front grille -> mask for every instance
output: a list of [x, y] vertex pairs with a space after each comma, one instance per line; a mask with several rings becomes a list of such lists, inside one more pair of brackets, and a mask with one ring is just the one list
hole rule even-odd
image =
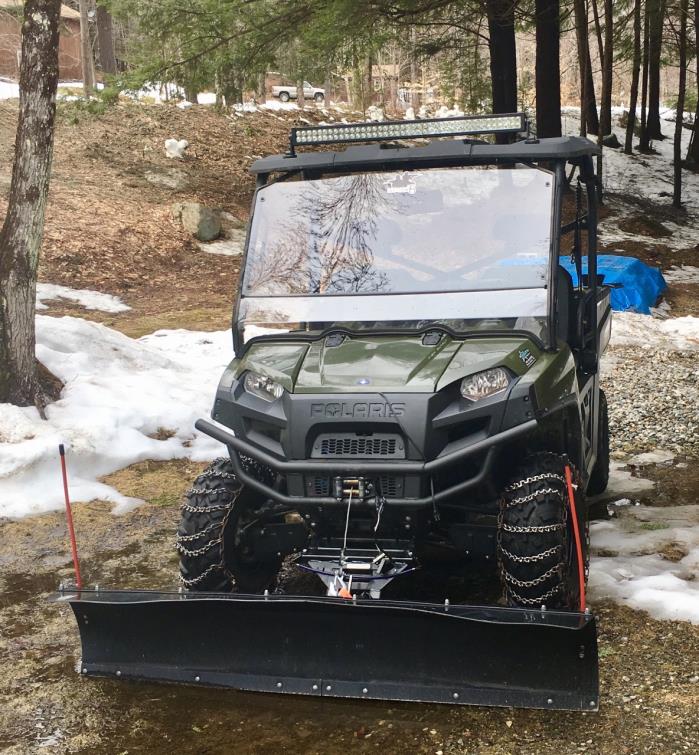
[[405, 446], [400, 436], [393, 434], [385, 434], [359, 435], [352, 433], [339, 433], [319, 435], [313, 446], [311, 458], [366, 458], [377, 457], [401, 459], [405, 459]]

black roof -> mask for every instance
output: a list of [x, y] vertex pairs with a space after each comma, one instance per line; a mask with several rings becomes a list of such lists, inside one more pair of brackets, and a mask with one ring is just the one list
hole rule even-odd
[[386, 169], [403, 168], [407, 169], [488, 163], [533, 162], [548, 160], [577, 161], [584, 157], [598, 155], [599, 147], [589, 139], [577, 136], [524, 140], [509, 144], [501, 145], [463, 140], [435, 140], [423, 146], [399, 146], [393, 143], [365, 144], [350, 147], [341, 151], [302, 152], [295, 155], [275, 155], [255, 160], [250, 169], [253, 174], [283, 173], [302, 170], [327, 172], [360, 169]]

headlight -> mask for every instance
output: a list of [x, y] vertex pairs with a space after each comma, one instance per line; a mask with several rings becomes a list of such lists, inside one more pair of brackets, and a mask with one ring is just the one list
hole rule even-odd
[[283, 395], [284, 389], [281, 385], [270, 378], [251, 372], [247, 372], [244, 379], [244, 387], [247, 392], [268, 401], [273, 401], [280, 398]]
[[460, 390], [462, 396], [471, 401], [476, 401], [488, 397], [506, 390], [510, 382], [510, 377], [508, 372], [503, 368], [498, 367], [489, 369], [464, 378], [461, 383]]

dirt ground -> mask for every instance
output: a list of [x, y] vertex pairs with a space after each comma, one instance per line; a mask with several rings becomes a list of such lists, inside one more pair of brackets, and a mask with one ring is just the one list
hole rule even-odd
[[[47, 601], [61, 579], [72, 579], [64, 517], [56, 513], [0, 523], [0, 750], [4, 753], [169, 753], [174, 746], [179, 753], [276, 752], [331, 753], [355, 752], [484, 753], [693, 753], [699, 751], [699, 630], [688, 623], [654, 621], [644, 614], [609, 603], [592, 605], [599, 622], [601, 693], [600, 712], [596, 714], [308, 699], [83, 678], [78, 675], [79, 639], [69, 608]], [[74, 507], [85, 581], [92, 584], [138, 587], [176, 587], [176, 556], [173, 545], [180, 495], [203, 465], [178, 461], [140, 463], [106, 479], [126, 495], [145, 498], [146, 503], [127, 514], [113, 517], [108, 503], [95, 502]], [[697, 479], [683, 486], [672, 476], [673, 502], [696, 500]], [[665, 472], [659, 473], [658, 486], [666, 485]]]
[[[431, 753], [699, 753], [699, 628], [686, 623], [653, 621], [646, 614], [608, 603], [593, 604], [600, 630], [601, 709], [597, 715], [296, 698], [80, 678], [76, 670], [79, 659], [78, 633], [68, 607], [47, 601], [61, 580], [72, 578], [64, 518], [59, 512], [17, 520], [0, 520], [0, 750], [4, 753], [275, 753], [408, 752]], [[294, 116], [275, 112], [237, 119], [198, 106], [189, 110], [121, 104], [96, 118], [62, 105], [57, 136], [55, 165], [40, 280], [119, 294], [133, 310], [120, 315], [89, 312], [61, 304], [50, 307], [49, 315], [73, 314], [101, 321], [134, 337], [168, 326], [212, 330], [229, 326], [238, 259], [205, 254], [185, 235], [169, 214], [173, 201], [199, 201], [223, 209], [244, 222], [253, 185], [245, 170], [255, 156], [284, 149], [287, 130]], [[86, 583], [126, 587], [176, 587], [177, 557], [173, 546], [180, 496], [203, 466], [185, 461], [139, 463], [106, 479], [123, 493], [146, 501], [129, 513], [113, 516], [107, 503], [98, 501], [74, 507]], [[7, 194], [16, 105], [0, 102], [0, 214]], [[682, 486], [661, 471], [649, 500], [696, 503], [698, 487], [694, 478]], [[686, 291], [673, 287], [673, 315], [697, 313], [698, 290], [690, 286]], [[188, 138], [191, 155], [183, 162], [166, 159], [161, 148], [167, 137]], [[145, 174], [171, 175], [174, 168], [185, 185], [180, 191], [153, 185]], [[656, 260], [664, 267], [682, 261], [696, 265], [693, 250]], [[650, 244], [628, 252], [653, 255]]]

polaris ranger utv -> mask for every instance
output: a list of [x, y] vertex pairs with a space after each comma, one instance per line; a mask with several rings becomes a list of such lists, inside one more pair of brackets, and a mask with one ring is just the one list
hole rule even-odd
[[[234, 358], [221, 378], [210, 419], [196, 422], [197, 429], [224, 443], [228, 453], [197, 478], [186, 497], [177, 536], [183, 594], [83, 591], [70, 599], [82, 627], [85, 673], [109, 673], [294, 693], [595, 710], [598, 698], [595, 622], [584, 601], [588, 549], [586, 495], [601, 493], [607, 484], [609, 453], [606, 403], [598, 380], [598, 362], [611, 334], [610, 295], [596, 271], [596, 146], [584, 138], [528, 139], [523, 114], [294, 128], [288, 154], [258, 160], [252, 167], [257, 183], [233, 325]], [[445, 580], [487, 571], [489, 562], [502, 597], [489, 607], [450, 602]], [[437, 574], [437, 595], [425, 602], [409, 594], [418, 574]], [[293, 570], [316, 576], [320, 591], [298, 595], [284, 581]], [[469, 137], [486, 133], [511, 136], [503, 145]], [[340, 152], [316, 149], [338, 143], [356, 143]], [[574, 188], [565, 170], [579, 174]]]

